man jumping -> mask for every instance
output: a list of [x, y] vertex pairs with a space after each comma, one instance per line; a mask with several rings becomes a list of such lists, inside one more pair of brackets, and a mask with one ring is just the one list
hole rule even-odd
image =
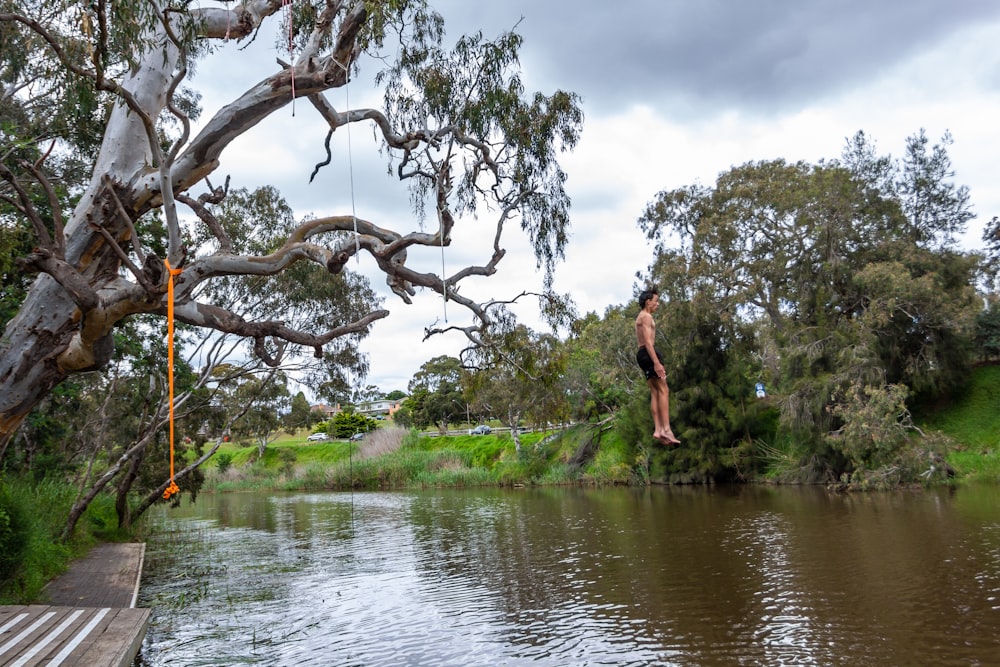
[[638, 342], [636, 361], [645, 374], [651, 395], [651, 410], [655, 428], [653, 437], [666, 445], [677, 445], [681, 442], [675, 437], [671, 429], [669, 411], [669, 388], [665, 379], [665, 370], [661, 362], [661, 355], [655, 348], [655, 323], [652, 316], [659, 304], [658, 290], [648, 289], [639, 296], [640, 311], [635, 322], [635, 326]]

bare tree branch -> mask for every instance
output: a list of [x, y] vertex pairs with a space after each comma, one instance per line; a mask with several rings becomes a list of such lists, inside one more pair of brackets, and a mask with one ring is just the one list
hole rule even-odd
[[275, 338], [295, 344], [313, 348], [316, 356], [321, 356], [323, 346], [333, 340], [350, 334], [364, 332], [373, 322], [389, 316], [388, 310], [374, 310], [358, 320], [329, 330], [322, 334], [310, 334], [294, 329], [279, 321], [248, 321], [231, 311], [217, 306], [188, 301], [175, 307], [175, 317], [178, 321], [256, 340], [265, 337]]
[[53, 243], [52, 238], [49, 234], [45, 224], [31, 200], [30, 196], [18, 181], [15, 175], [4, 165], [0, 162], [0, 176], [10, 184], [18, 196], [17, 204], [8, 198], [7, 201], [13, 204], [30, 220], [36, 236], [42, 247], [47, 249], [56, 254], [59, 250]]

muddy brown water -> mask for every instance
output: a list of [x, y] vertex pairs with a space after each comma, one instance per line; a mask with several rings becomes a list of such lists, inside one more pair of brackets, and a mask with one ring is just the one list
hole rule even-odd
[[1000, 665], [1000, 489], [993, 487], [867, 494], [831, 494], [820, 488], [731, 488], [448, 490], [391, 493], [255, 494], [201, 495], [196, 504], [156, 512], [138, 604], [154, 608], [151, 625], [136, 665], [420, 666], [425, 665]]

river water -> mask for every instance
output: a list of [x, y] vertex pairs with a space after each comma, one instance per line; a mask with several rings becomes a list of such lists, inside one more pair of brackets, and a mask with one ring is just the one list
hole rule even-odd
[[889, 493], [833, 494], [817, 488], [724, 488], [446, 490], [395, 493], [261, 494], [201, 495], [195, 505], [156, 510], [138, 604], [155, 610], [137, 665], [415, 666], [422, 665], [998, 665], [1000, 656], [1000, 489], [991, 487]]

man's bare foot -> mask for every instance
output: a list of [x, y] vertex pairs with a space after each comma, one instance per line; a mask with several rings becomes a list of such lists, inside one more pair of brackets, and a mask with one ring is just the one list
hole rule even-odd
[[680, 444], [680, 440], [675, 437], [671, 430], [661, 434], [654, 434], [654, 438], [666, 445], [670, 445], [672, 446]]

